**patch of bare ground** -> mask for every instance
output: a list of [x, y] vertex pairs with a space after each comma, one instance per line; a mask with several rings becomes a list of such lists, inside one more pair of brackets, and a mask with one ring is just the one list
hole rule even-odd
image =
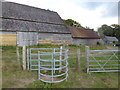
[[15, 88], [25, 88], [25, 86], [31, 83], [37, 79], [31, 78], [30, 80], [29, 78], [23, 79], [19, 78], [18, 80], [17, 78], [17, 84], [10, 87]]
[[[52, 78], [50, 77], [42, 77], [43, 80], [48, 81], [52, 81]], [[54, 78], [54, 81], [58, 81], [62, 79], [63, 78], [56, 78], [58, 77]]]

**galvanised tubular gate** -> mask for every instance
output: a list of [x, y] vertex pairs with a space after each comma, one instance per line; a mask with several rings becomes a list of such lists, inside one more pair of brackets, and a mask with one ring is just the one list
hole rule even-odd
[[68, 74], [68, 51], [67, 49], [57, 48], [30, 48], [30, 70], [38, 70], [38, 80], [40, 80], [47, 83], [56, 83], [61, 82], [65, 80], [67, 80]]
[[87, 73], [92, 72], [120, 72], [120, 67], [119, 69], [120, 65], [119, 63], [120, 59], [119, 56], [120, 58], [120, 50], [89, 50], [89, 47], [87, 47], [86, 53], [87, 51], [86, 55], [87, 53], [86, 58], [87, 61], [86, 62]]

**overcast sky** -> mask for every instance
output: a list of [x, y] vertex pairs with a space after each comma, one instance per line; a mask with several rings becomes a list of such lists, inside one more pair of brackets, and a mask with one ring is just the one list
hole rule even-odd
[[6, 0], [8, 1], [15, 2], [31, 6], [38, 7], [44, 9], [48, 9], [54, 11], [55, 11], [60, 15], [62, 19], [72, 19], [79, 22], [83, 27], [87, 26], [91, 28], [95, 28], [93, 29], [97, 30], [97, 28], [104, 24], [110, 25], [113, 24], [118, 24], [118, 0]]

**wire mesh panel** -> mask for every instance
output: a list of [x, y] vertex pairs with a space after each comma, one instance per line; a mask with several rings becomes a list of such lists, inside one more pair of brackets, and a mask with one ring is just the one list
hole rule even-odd
[[50, 83], [54, 83], [61, 82], [67, 79], [68, 75], [68, 54], [67, 56], [68, 51], [67, 49], [57, 48], [30, 48], [30, 70], [38, 70], [38, 79], [44, 82]]
[[120, 67], [119, 69], [120, 63], [119, 65], [120, 57], [119, 59], [120, 55], [120, 50], [89, 50], [89, 53], [87, 53], [88, 55], [87, 54], [88, 58], [88, 59], [87, 63], [88, 62], [87, 66], [88, 64], [87, 68], [87, 72], [120, 72]]

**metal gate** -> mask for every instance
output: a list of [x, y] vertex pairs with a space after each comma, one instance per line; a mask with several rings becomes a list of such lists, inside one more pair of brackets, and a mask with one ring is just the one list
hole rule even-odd
[[87, 47], [87, 49], [86, 53], [87, 51], [86, 56], [86, 65], [87, 73], [92, 72], [120, 72], [120, 67], [119, 69], [120, 65], [119, 63], [120, 59], [119, 56], [120, 58], [120, 50], [89, 50], [89, 47]]
[[67, 79], [68, 75], [68, 57], [67, 53], [68, 51], [67, 49], [57, 48], [30, 48], [30, 70], [38, 70], [38, 80], [40, 80], [44, 82], [51, 83], [56, 83], [61, 82]]

